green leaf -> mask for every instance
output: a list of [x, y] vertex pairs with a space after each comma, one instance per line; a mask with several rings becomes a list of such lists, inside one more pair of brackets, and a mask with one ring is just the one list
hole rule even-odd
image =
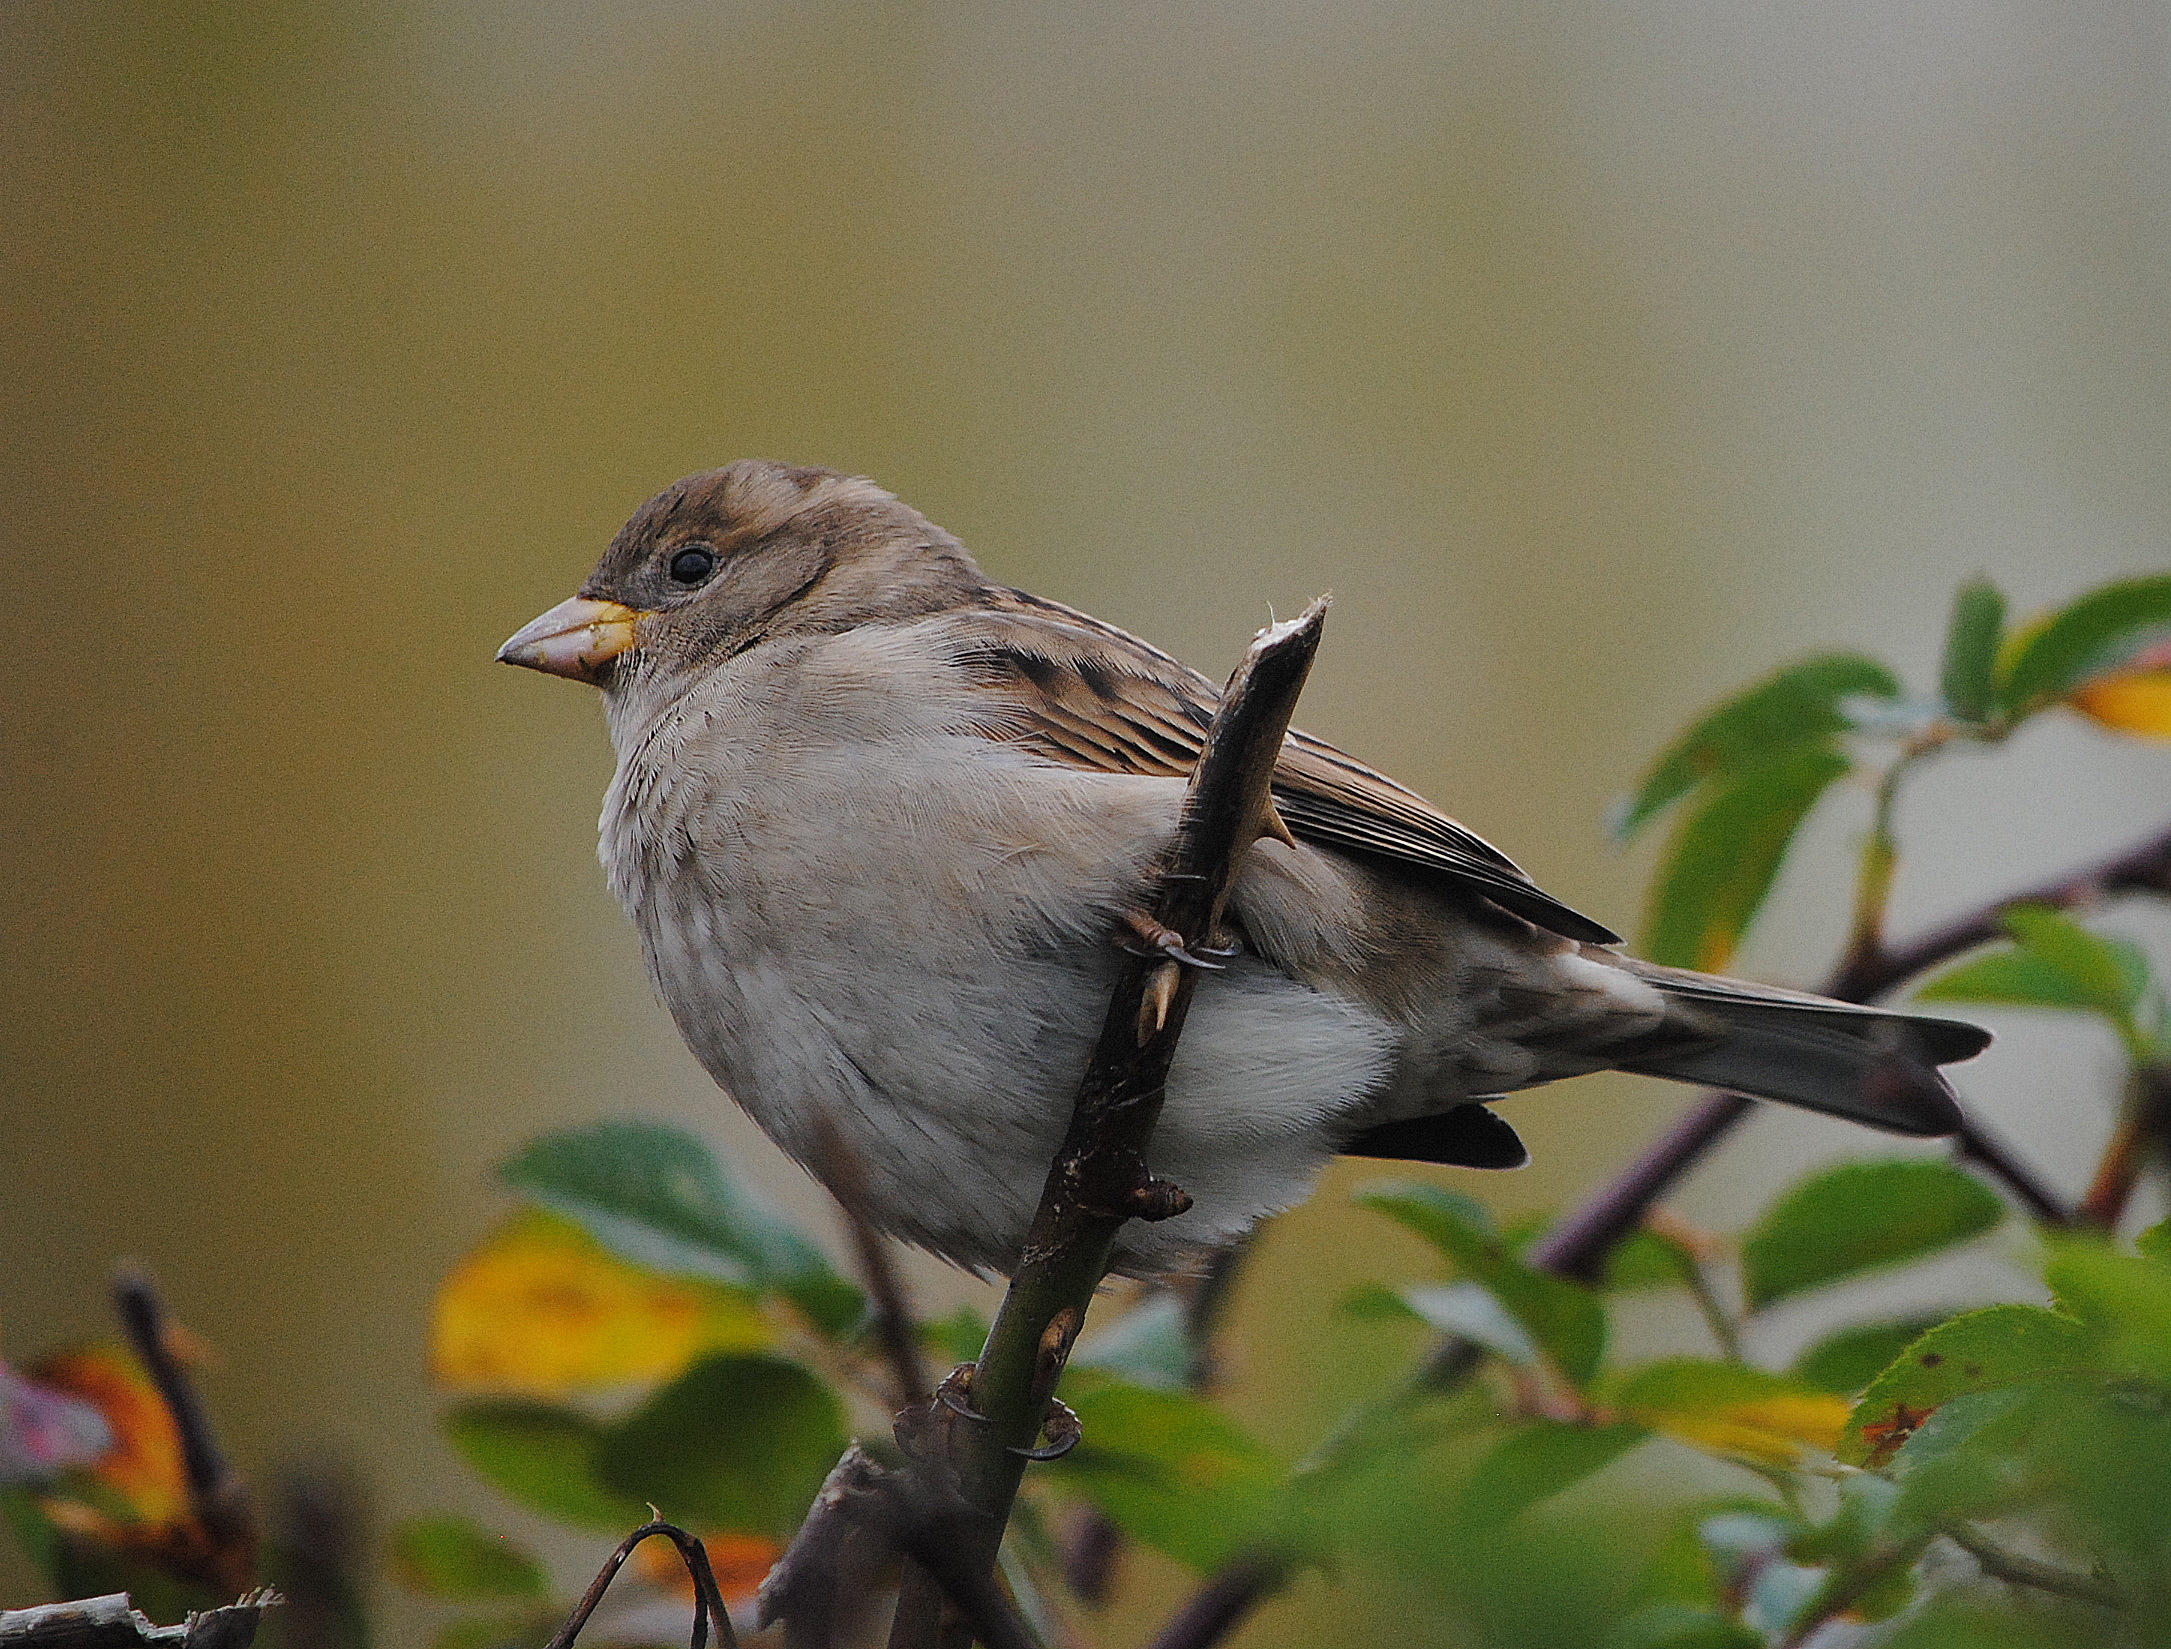
[[1994, 1517], [2005, 1511], [2025, 1470], [2025, 1439], [2034, 1422], [2039, 1385], [2032, 1382], [1961, 1394], [1942, 1403], [1909, 1434], [1886, 1469], [1902, 1488], [1894, 1519], [1901, 1527], [1925, 1531], [1947, 1517]]
[[1584, 1425], [1542, 1420], [1515, 1428], [1475, 1464], [1462, 1486], [1457, 1513], [1459, 1521], [1475, 1531], [1494, 1531], [1533, 1506], [1598, 1472], [1651, 1436], [1645, 1428], [1632, 1424]]
[[2171, 1266], [2171, 1220], [2166, 1220], [2144, 1230], [2135, 1237], [2135, 1248], [2140, 1255], [2160, 1265]]
[[595, 1458], [603, 1427], [582, 1412], [554, 1405], [518, 1400], [493, 1400], [460, 1404], [442, 1415], [440, 1424], [449, 1441], [468, 1464], [495, 1487], [525, 1508], [583, 1528], [622, 1532], [647, 1519], [641, 1499], [620, 1497], [602, 1486], [595, 1474]]
[[1988, 720], [1996, 706], [1996, 664], [2003, 637], [2006, 603], [1997, 585], [1980, 576], [1960, 586], [1948, 630], [1941, 672], [1941, 690], [1947, 709], [1959, 720], [1978, 723]]
[[2091, 678], [2113, 668], [2171, 630], [2171, 575], [2158, 575], [2109, 584], [2085, 594], [2015, 641], [2003, 672], [1999, 707], [2008, 715], [2020, 715], [2063, 696]]
[[1518, 1319], [1487, 1286], [1473, 1281], [1442, 1285], [1409, 1285], [1399, 1291], [1400, 1298], [1417, 1317], [1439, 1332], [1459, 1335], [1519, 1366], [1533, 1366], [1540, 1360], [1538, 1347]]
[[1579, 1387], [1589, 1385], [1602, 1362], [1607, 1330], [1603, 1306], [1593, 1291], [1530, 1267], [1508, 1250], [1482, 1207], [1468, 1198], [1419, 1181], [1386, 1181], [1365, 1187], [1356, 1198], [1360, 1205], [1388, 1215], [1426, 1239], [1465, 1277], [1487, 1288], [1566, 1379]]
[[1133, 1540], [1195, 1569], [1208, 1570], [1231, 1556], [1275, 1519], [1288, 1484], [1285, 1472], [1267, 1451], [1222, 1415], [1193, 1395], [1112, 1383], [1081, 1395], [1075, 1404], [1083, 1427], [1083, 1442], [1049, 1471], [1051, 1482], [1091, 1501]]
[[2150, 1257], [2118, 1254], [2100, 1242], [2074, 1240], [2057, 1243], [2044, 1274], [2059, 1307], [2091, 1329], [2100, 1365], [2171, 1386], [2171, 1270]]
[[1696, 1275], [1697, 1259], [1677, 1237], [1640, 1225], [1607, 1254], [1602, 1285], [1607, 1292], [1624, 1292], [1692, 1284]]
[[1801, 746], [1733, 774], [1676, 827], [1647, 909], [1645, 954], [1662, 964], [1714, 971], [1724, 967], [1767, 894], [1799, 824], [1831, 784], [1850, 771], [1848, 758], [1826, 745]]
[[1639, 1610], [1605, 1639], [1600, 1649], [1764, 1649], [1765, 1639], [1745, 1625], [1713, 1611], [1677, 1603], [1658, 1603]]
[[1920, 1336], [1943, 1319], [1932, 1315], [1855, 1326], [1836, 1332], [1802, 1353], [1793, 1366], [1793, 1375], [1810, 1385], [1842, 1396], [1861, 1393]]
[[920, 1324], [919, 1331], [922, 1341], [933, 1354], [953, 1365], [976, 1360], [984, 1347], [989, 1325], [986, 1315], [969, 1306], [960, 1306], [950, 1317]]
[[1182, 1303], [1171, 1293], [1156, 1293], [1107, 1327], [1083, 1339], [1069, 1361], [1069, 1367], [1101, 1370], [1136, 1386], [1173, 1390], [1182, 1389], [1190, 1379], [1191, 1346]]
[[407, 1519], [393, 1531], [391, 1557], [395, 1577], [409, 1590], [426, 1597], [459, 1601], [546, 1597], [548, 1580], [539, 1563], [509, 1540], [490, 1534], [472, 1519], [455, 1513]]
[[1998, 1305], [1962, 1314], [1927, 1332], [1872, 1384], [1852, 1412], [1836, 1453], [1850, 1465], [1879, 1464], [1890, 1458], [1938, 1406], [1962, 1394], [1988, 1390], [2086, 1363], [2089, 1336], [2073, 1319], [2036, 1306]]
[[2005, 1208], [1996, 1195], [1964, 1172], [1936, 1159], [1905, 1158], [1844, 1164], [1803, 1181], [1782, 1197], [1742, 1239], [1741, 1254], [1744, 1293], [1751, 1309], [1870, 1270], [1912, 1260], [1981, 1235], [2000, 1223]]
[[2015, 938], [2014, 949], [1981, 956], [1938, 977], [1915, 993], [1922, 1000], [1970, 1001], [2093, 1011], [2105, 1018], [2130, 1047], [2138, 1048], [2143, 1040], [2135, 1015], [2149, 988], [2150, 972], [2146, 956], [2129, 941], [2095, 934], [2059, 911], [2039, 906], [2016, 906], [2003, 913], [2001, 922]]
[[682, 1129], [623, 1119], [540, 1136], [499, 1168], [500, 1178], [527, 1199], [577, 1222], [599, 1242], [627, 1260], [662, 1271], [772, 1289], [795, 1301], [828, 1333], [841, 1333], [856, 1324], [865, 1306], [858, 1291], [836, 1275], [819, 1249], [731, 1181], [702, 1142]]
[[765, 1356], [719, 1356], [697, 1364], [605, 1433], [596, 1455], [598, 1477], [616, 1493], [657, 1505], [670, 1518], [705, 1531], [734, 1531], [786, 1537], [795, 1529], [846, 1441], [845, 1419], [835, 1395], [800, 1364]]
[[1815, 656], [1786, 667], [1714, 708], [1660, 756], [1614, 824], [1616, 837], [1626, 840], [1658, 813], [1707, 780], [1739, 775], [1801, 745], [1821, 745], [1853, 724], [1842, 706], [1849, 697], [1897, 698], [1901, 684], [1883, 664], [1859, 654], [1835, 653]]
[[1459, 1265], [1480, 1262], [1500, 1245], [1489, 1211], [1469, 1196], [1420, 1181], [1385, 1180], [1368, 1183], [1355, 1194], [1354, 1201], [1360, 1206], [1382, 1213], [1422, 1238]]
[[546, 1612], [531, 1610], [506, 1616], [473, 1616], [450, 1622], [438, 1630], [431, 1639], [432, 1649], [544, 1649], [559, 1622]]

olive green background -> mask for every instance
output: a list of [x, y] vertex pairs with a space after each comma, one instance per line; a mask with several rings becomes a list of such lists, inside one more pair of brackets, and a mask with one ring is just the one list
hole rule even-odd
[[[591, 854], [608, 753], [588, 691], [490, 664], [500, 638], [572, 589], [623, 516], [680, 473], [752, 453], [868, 472], [960, 534], [996, 575], [1092, 610], [1220, 672], [1259, 622], [1331, 587], [1338, 603], [1302, 719], [1442, 801], [1573, 903], [1632, 926], [1650, 854], [1606, 845], [1603, 810], [1686, 714], [1802, 649], [1868, 646], [1927, 682], [1952, 585], [1982, 569], [2033, 609], [2105, 576], [2162, 567], [2171, 503], [2164, 8], [2099, 0], [1920, 3], [910, 4], [180, 5], [13, 0], [0, 13], [0, 222], [5, 224], [5, 1048], [0, 1050], [0, 1345], [16, 1360], [103, 1329], [102, 1281], [117, 1256], [139, 1256], [222, 1355], [209, 1398], [249, 1467], [329, 1448], [362, 1465], [384, 1516], [458, 1505], [520, 1531], [435, 1440], [422, 1350], [433, 1281], [502, 1208], [486, 1170], [534, 1129], [623, 1112], [690, 1121], [826, 1230], [818, 1202], [700, 1076], [652, 1001]], [[2166, 752], [2064, 722], [1935, 774], [1908, 807], [1903, 926], [2135, 834], [2171, 795]], [[1334, 1288], [1417, 1256], [1343, 1203], [1344, 1173], [1271, 1239], [1239, 1320], [1236, 1405], [1293, 1448], [1318, 1431], [1352, 1370], [1330, 1341]], [[1968, 1091], [2069, 1182], [2102, 1136], [2107, 1045], [2013, 1016]], [[1539, 1163], [1478, 1187], [1511, 1207], [1560, 1202], [1597, 1180], [1679, 1103], [1654, 1085], [1593, 1081], [1512, 1103]], [[1825, 965], [1860, 796], [1820, 815], [1744, 968], [1807, 982]], [[1692, 1215], [1734, 1220], [1811, 1158], [1876, 1147], [1837, 1123], [1770, 1117], [1683, 1200]], [[1312, 1580], [1247, 1642], [1357, 1641]], [[385, 1643], [415, 1642], [428, 1613], [390, 1600]], [[933, 1298], [972, 1291], [930, 1265], [915, 1273]], [[0, 1603], [31, 1585], [9, 1556]], [[569, 1579], [593, 1554], [554, 1542]]]

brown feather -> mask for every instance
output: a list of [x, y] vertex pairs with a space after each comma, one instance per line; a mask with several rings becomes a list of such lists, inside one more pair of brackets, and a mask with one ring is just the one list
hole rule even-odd
[[[958, 661], [975, 685], [1002, 703], [985, 730], [1052, 762], [1096, 771], [1183, 777], [1195, 762], [1220, 692], [1210, 680], [1137, 638], [1075, 610], [1014, 590], [993, 588]], [[1273, 794], [1281, 818], [1296, 837], [1341, 851], [1378, 858], [1446, 877], [1548, 930], [1587, 943], [1614, 944], [1619, 937], [1542, 892], [1511, 859], [1404, 787], [1316, 738], [1292, 729], [1277, 769]]]

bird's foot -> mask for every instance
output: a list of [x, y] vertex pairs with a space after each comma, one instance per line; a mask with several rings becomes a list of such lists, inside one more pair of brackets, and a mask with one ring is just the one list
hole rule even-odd
[[[1070, 1453], [1082, 1438], [1082, 1425], [1074, 1411], [1058, 1399], [1049, 1398], [1039, 1432], [1049, 1440], [1038, 1447], [1012, 1447], [1007, 1451], [1029, 1461], [1053, 1461]], [[976, 1364], [966, 1363], [958, 1365], [937, 1387], [934, 1396], [941, 1405], [963, 1419], [979, 1424], [993, 1424], [993, 1418], [971, 1406], [970, 1395]]]
[[[1142, 911], [1132, 910], [1123, 913], [1122, 924], [1131, 942], [1124, 942], [1124, 948], [1140, 955], [1160, 954], [1184, 965], [1208, 971], [1220, 971], [1222, 962], [1208, 960], [1186, 946], [1183, 936]], [[1210, 955], [1231, 955], [1234, 951], [1219, 951], [1201, 946]]]

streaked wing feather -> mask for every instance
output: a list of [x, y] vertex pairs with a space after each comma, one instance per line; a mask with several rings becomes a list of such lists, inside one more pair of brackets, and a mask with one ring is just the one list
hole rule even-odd
[[[1183, 777], [1197, 760], [1219, 691], [1212, 682], [1133, 636], [1056, 603], [1008, 590], [997, 592], [994, 611], [978, 615], [959, 649], [959, 661], [975, 684], [1003, 702], [988, 731], [1052, 761], [1096, 770]], [[1273, 792], [1282, 817], [1297, 837], [1345, 851], [1370, 855], [1444, 875], [1552, 932], [1591, 943], [1615, 943], [1619, 936], [1546, 895], [1508, 857], [1413, 793], [1320, 740], [1292, 729], [1277, 770]]]

